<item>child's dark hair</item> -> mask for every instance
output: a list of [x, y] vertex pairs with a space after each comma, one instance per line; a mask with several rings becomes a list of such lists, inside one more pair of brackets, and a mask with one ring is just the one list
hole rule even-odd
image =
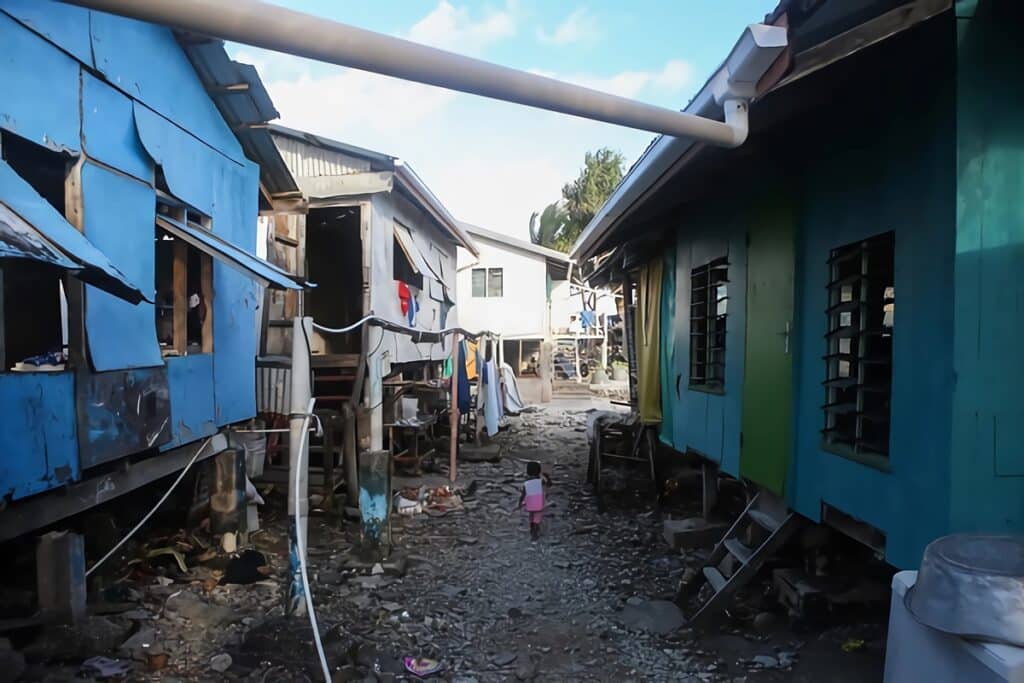
[[527, 463], [526, 470], [528, 476], [535, 477], [540, 476], [541, 472], [541, 464], [536, 461], [531, 461]]

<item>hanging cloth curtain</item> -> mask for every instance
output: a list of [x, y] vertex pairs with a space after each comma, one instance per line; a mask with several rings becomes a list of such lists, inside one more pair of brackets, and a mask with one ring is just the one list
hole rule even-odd
[[458, 383], [457, 395], [458, 403], [458, 409], [461, 414], [468, 414], [471, 409], [471, 403], [470, 386], [466, 363], [467, 353], [467, 342], [462, 340], [458, 346], [459, 357], [456, 364], [458, 373], [456, 380]]
[[674, 244], [665, 252], [662, 283], [660, 328], [661, 358], [660, 378], [662, 422], [659, 436], [662, 442], [674, 447], [673, 424], [673, 407], [676, 400], [674, 332], [675, 328], [676, 306], [675, 288], [676, 276], [676, 257]]
[[640, 269], [637, 307], [636, 338], [638, 373], [637, 389], [640, 419], [644, 424], [656, 424], [661, 422], [660, 369], [660, 321], [663, 263], [660, 254]]

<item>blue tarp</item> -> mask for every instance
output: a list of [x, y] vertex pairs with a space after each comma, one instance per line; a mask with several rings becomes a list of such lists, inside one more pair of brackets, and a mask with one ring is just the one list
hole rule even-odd
[[81, 267], [77, 278], [133, 303], [148, 299], [137, 285], [131, 283], [119, 269], [80, 232], [70, 225], [60, 213], [42, 197], [5, 162], [0, 161], [0, 200]]

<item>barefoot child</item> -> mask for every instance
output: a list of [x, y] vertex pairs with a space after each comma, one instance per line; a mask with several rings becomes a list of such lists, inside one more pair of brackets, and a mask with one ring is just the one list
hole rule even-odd
[[519, 501], [517, 507], [523, 507], [525, 501], [525, 508], [529, 515], [531, 539], [536, 540], [540, 537], [540, 526], [545, 505], [545, 485], [550, 484], [550, 479], [546, 474], [542, 474], [540, 462], [532, 461], [527, 464], [527, 480], [522, 487]]

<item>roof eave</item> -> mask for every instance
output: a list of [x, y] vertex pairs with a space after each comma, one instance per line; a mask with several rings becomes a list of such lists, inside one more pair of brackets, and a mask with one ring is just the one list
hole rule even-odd
[[[579, 262], [587, 259], [606, 249], [605, 238], [615, 228], [640, 204], [648, 193], [669, 170], [690, 150], [701, 143], [691, 138], [680, 138], [661, 135], [652, 142], [623, 179], [574, 243], [569, 256]], [[758, 80], [771, 66], [785, 46], [784, 40], [781, 46], [778, 37], [781, 27], [753, 23], [745, 28], [726, 58], [683, 111], [706, 118], [724, 119], [722, 108], [716, 101], [716, 94], [721, 94], [731, 71], [736, 74], [738, 64], [743, 69], [743, 81], [756, 84]], [[762, 58], [765, 54], [774, 55], [771, 59]]]
[[406, 192], [449, 234], [457, 245], [463, 247], [475, 256], [479, 256], [479, 250], [470, 237], [461, 227], [447, 209], [412, 169], [408, 164], [398, 161], [395, 165], [395, 178], [400, 189]]

